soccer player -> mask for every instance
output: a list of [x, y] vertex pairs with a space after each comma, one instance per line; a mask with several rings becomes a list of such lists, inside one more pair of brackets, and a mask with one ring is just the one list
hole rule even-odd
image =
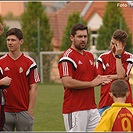
[[13, 130], [20, 131], [31, 131], [33, 126], [34, 121], [34, 117], [33, 112], [36, 100], [37, 94], [37, 84], [40, 80], [37, 69], [37, 66], [34, 60], [30, 57], [24, 53], [20, 51], [20, 48], [24, 41], [23, 36], [23, 34], [21, 30], [17, 28], [12, 28], [7, 31], [6, 36], [6, 41], [9, 52], [0, 58], [0, 76], [4, 76], [2, 77], [8, 76], [12, 78], [12, 81], [9, 87], [4, 92], [6, 103], [4, 108], [5, 114], [5, 121], [4, 128], [2, 128], [6, 131], [15, 131]]
[[87, 43], [88, 35], [88, 30], [87, 26], [83, 26], [85, 25], [78, 23], [72, 26], [71, 32], [70, 39], [72, 43], [70, 48], [63, 53], [59, 61], [58, 67], [60, 75], [61, 80], [64, 87], [64, 93], [63, 112], [64, 122], [66, 130], [67, 131], [74, 132], [79, 131], [84, 132], [89, 131], [93, 131], [100, 119], [100, 116], [98, 110], [96, 106], [95, 99], [94, 90], [94, 86], [98, 86], [100, 84], [105, 84], [110, 82], [110, 78], [109, 80], [106, 76], [98, 76], [97, 73], [95, 66], [94, 59], [93, 55], [85, 49]]
[[[132, 94], [131, 87], [129, 81], [130, 69], [131, 71], [133, 60], [133, 55], [130, 53], [124, 50], [124, 49], [126, 45], [126, 41], [128, 37], [128, 36], [127, 32], [123, 30], [117, 29], [113, 34], [113, 35], [110, 42], [110, 51], [105, 53], [101, 54], [97, 60], [97, 71], [99, 75], [108, 75], [113, 80], [111, 81], [122, 78], [126, 80], [127, 81], [130, 94], [129, 95], [127, 98], [126, 102], [131, 103], [132, 101]], [[100, 96], [100, 101], [98, 106], [100, 115], [102, 114], [102, 112], [111, 106], [113, 102], [113, 100], [110, 96], [109, 94], [110, 88], [111, 83], [104, 85], [101, 85]]]
[[[3, 91], [5, 90], [7, 86], [9, 86], [11, 82], [11, 77], [10, 79], [7, 75], [6, 77], [0, 77], [0, 131], [3, 131], [3, 128], [5, 120], [5, 115], [4, 110], [5, 100]], [[1, 23], [0, 24], [0, 36], [3, 32], [3, 27]]]
[[103, 113], [100, 121], [96, 127], [94, 131], [100, 132], [107, 131], [105, 132], [117, 131], [115, 132], [119, 131], [126, 132], [133, 131], [133, 108], [131, 104], [132, 103], [125, 103], [126, 100], [130, 92], [128, 90], [128, 85], [126, 81], [122, 79], [118, 79], [112, 82], [110, 89], [110, 93], [109, 93], [112, 98], [113, 98], [114, 102], [111, 106], [111, 107], [104, 111]]

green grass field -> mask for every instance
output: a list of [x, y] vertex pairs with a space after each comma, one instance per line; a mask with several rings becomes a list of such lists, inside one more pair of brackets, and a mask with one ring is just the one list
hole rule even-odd
[[[35, 120], [34, 127], [34, 131], [65, 131], [63, 119], [62, 114], [62, 110], [63, 92], [63, 86], [59, 84], [39, 84], [38, 91], [38, 95], [36, 104], [34, 112]], [[98, 103], [99, 99], [99, 87], [95, 87], [95, 93], [96, 103]], [[133, 89], [133, 86], [132, 87]]]
[[34, 113], [35, 116], [34, 131], [65, 131], [64, 126], [62, 114], [62, 110], [63, 92], [63, 86], [61, 85], [47, 85], [43, 84], [45, 85], [39, 85], [38, 94], [37, 100]]

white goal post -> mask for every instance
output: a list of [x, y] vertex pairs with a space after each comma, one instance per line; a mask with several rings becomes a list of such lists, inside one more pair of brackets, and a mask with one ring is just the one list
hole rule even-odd
[[[54, 56], [59, 55], [60, 55], [64, 52], [62, 51], [57, 51], [59, 52], [55, 51], [44, 51], [40, 52], [40, 73], [41, 83], [45, 82], [44, 81], [44, 70], [43, 66], [44, 60], [43, 62], [43, 57], [47, 55], [51, 56], [52, 54], [55, 58], [54, 62], [55, 61], [56, 62], [55, 67], [55, 69], [57, 69], [58, 59]], [[50, 65], [49, 67], [52, 69], [52, 68]], [[57, 60], [56, 61], [56, 59], [57, 59]], [[51, 73], [52, 73], [52, 72], [51, 71]]]

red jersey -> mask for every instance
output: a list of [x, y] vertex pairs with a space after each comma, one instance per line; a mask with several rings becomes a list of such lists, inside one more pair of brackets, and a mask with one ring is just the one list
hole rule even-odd
[[[95, 67], [93, 55], [89, 52], [84, 50], [83, 53], [83, 55], [71, 48], [68, 49], [68, 50], [64, 52], [59, 61], [58, 67], [60, 76], [60, 78], [64, 76], [70, 76], [74, 79], [76, 79], [82, 81], [91, 81], [97, 76], [97, 72]], [[63, 109], [63, 113], [70, 113], [75, 111], [86, 110], [96, 108], [94, 92], [94, 87], [90, 88], [82, 89], [74, 89], [64, 88], [64, 96]]]
[[[117, 74], [116, 71], [116, 60], [111, 51], [104, 53], [100, 55], [97, 61], [98, 63], [97, 67], [97, 71], [99, 75], [110, 75]], [[109, 94], [110, 88], [111, 83], [109, 84], [108, 84], [101, 86], [100, 98], [99, 107], [100, 108], [104, 107], [105, 106], [111, 106], [113, 102], [113, 100], [110, 96]], [[125, 70], [127, 76], [129, 76], [133, 61], [133, 56], [129, 53], [125, 51], [123, 51], [122, 56], [122, 63]], [[129, 81], [127, 81], [129, 88], [130, 93], [128, 97], [127, 98], [126, 103], [132, 103], [132, 94], [131, 87]]]
[[32, 58], [28, 56], [23, 53], [22, 54], [19, 58], [15, 60], [13, 59], [7, 54], [0, 58], [0, 73], [1, 77], [3, 77], [7, 76], [13, 79], [9, 87], [4, 92], [5, 97], [6, 101], [5, 108], [5, 112], [17, 112], [24, 111], [28, 110], [29, 98], [29, 94], [30, 84], [32, 84], [36, 83], [40, 81], [37, 69], [37, 66], [35, 62]]

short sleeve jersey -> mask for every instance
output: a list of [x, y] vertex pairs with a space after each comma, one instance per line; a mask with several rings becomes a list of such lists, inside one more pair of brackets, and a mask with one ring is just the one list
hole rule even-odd
[[103, 112], [101, 119], [96, 127], [94, 131], [100, 131], [98, 132], [105, 131], [125, 131], [125, 132], [129, 131], [133, 131], [133, 108], [131, 104], [129, 103], [113, 103], [111, 107]]
[[[70, 76], [74, 79], [82, 81], [92, 81], [97, 75], [97, 73], [94, 61], [93, 55], [89, 52], [84, 50], [83, 55], [71, 48], [68, 49], [68, 50], [64, 52], [59, 61], [58, 67], [59, 71], [60, 77], [61, 78], [65, 76]], [[80, 89], [76, 89], [64, 88], [64, 96], [63, 109], [63, 113], [70, 113], [75, 111], [93, 109], [91, 108], [96, 108], [94, 93], [94, 88], [92, 87], [93, 88]]]
[[4, 92], [5, 97], [6, 101], [5, 108], [5, 112], [18, 112], [28, 110], [29, 98], [29, 93], [30, 85], [36, 83], [40, 81], [39, 75], [37, 70], [37, 66], [34, 60], [30, 57], [29, 56], [22, 53], [22, 54], [19, 58], [15, 60], [11, 58], [8, 54], [5, 55], [0, 58], [0, 76], [1, 78], [7, 76], [11, 78], [12, 78], [11, 84], [10, 85]]
[[[116, 71], [116, 60], [111, 51], [101, 54], [97, 60], [97, 71], [99, 75], [110, 75], [117, 74]], [[100, 101], [98, 107], [101, 108], [105, 106], [111, 106], [113, 102], [113, 100], [110, 96], [109, 94], [110, 88], [111, 83], [101, 86], [100, 99]], [[122, 54], [122, 63], [125, 70], [127, 76], [129, 76], [133, 62], [133, 55], [125, 51]], [[129, 91], [130, 93], [128, 97], [127, 98], [126, 103], [132, 103], [132, 94], [131, 87], [129, 83], [129, 81], [127, 81], [129, 87]]]

